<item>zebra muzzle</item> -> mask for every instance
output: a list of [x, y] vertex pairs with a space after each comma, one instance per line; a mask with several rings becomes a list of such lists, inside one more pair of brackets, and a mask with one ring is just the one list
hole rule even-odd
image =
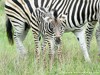
[[60, 44], [61, 42], [61, 41], [60, 37], [55, 37], [55, 42], [56, 44]]

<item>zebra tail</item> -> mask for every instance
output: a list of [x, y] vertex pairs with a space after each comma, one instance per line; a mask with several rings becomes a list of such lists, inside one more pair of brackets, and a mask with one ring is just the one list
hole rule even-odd
[[9, 43], [12, 45], [14, 44], [13, 35], [13, 28], [11, 23], [9, 19], [7, 17], [6, 26], [6, 30]]

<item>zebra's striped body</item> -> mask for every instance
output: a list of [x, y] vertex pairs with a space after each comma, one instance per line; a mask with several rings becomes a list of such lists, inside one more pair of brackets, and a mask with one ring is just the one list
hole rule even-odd
[[69, 25], [68, 29], [72, 28], [70, 29], [76, 28], [80, 28], [82, 26], [84, 26], [82, 25], [88, 22], [95, 21], [99, 20], [98, 19], [97, 15], [98, 17], [99, 7], [99, 0], [73, 0], [75, 1], [70, 0], [65, 13], [68, 13], [67, 17], [68, 16], [67, 20], [68, 18], [68, 27]]

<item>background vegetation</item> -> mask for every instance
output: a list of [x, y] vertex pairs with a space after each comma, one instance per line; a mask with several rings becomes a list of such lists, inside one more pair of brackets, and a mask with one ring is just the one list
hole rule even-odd
[[[77, 41], [75, 37], [72, 33], [67, 33], [62, 36], [63, 40], [62, 41], [62, 48], [63, 62], [62, 66], [59, 66], [58, 60], [56, 56], [55, 59], [55, 61], [53, 67], [53, 68], [50, 72], [49, 69], [48, 64], [47, 67], [45, 68], [44, 69], [42, 63], [40, 64], [35, 64], [34, 61], [35, 60], [34, 57], [34, 43], [33, 36], [31, 30], [30, 31], [27, 36], [24, 42], [24, 44], [28, 52], [28, 59], [27, 59], [23, 61], [20, 61], [17, 65], [15, 62], [17, 55], [15, 44], [14, 46], [9, 45], [6, 35], [5, 24], [6, 19], [5, 16], [4, 5], [4, 1], [2, 0], [0, 0], [0, 75], [100, 75], [100, 57], [98, 55], [98, 51], [95, 37], [94, 36], [93, 34], [93, 39], [91, 43], [90, 55], [92, 62], [93, 63], [86, 63], [84, 60], [82, 52]], [[47, 54], [47, 58], [48, 60], [48, 56]], [[38, 68], [36, 67], [39, 66]], [[48, 61], [46, 62], [48, 63]]]

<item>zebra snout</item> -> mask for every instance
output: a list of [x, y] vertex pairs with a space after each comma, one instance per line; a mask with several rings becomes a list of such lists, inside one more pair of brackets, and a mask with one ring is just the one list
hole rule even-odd
[[55, 37], [55, 40], [56, 44], [60, 44], [61, 42], [61, 41], [60, 37]]

